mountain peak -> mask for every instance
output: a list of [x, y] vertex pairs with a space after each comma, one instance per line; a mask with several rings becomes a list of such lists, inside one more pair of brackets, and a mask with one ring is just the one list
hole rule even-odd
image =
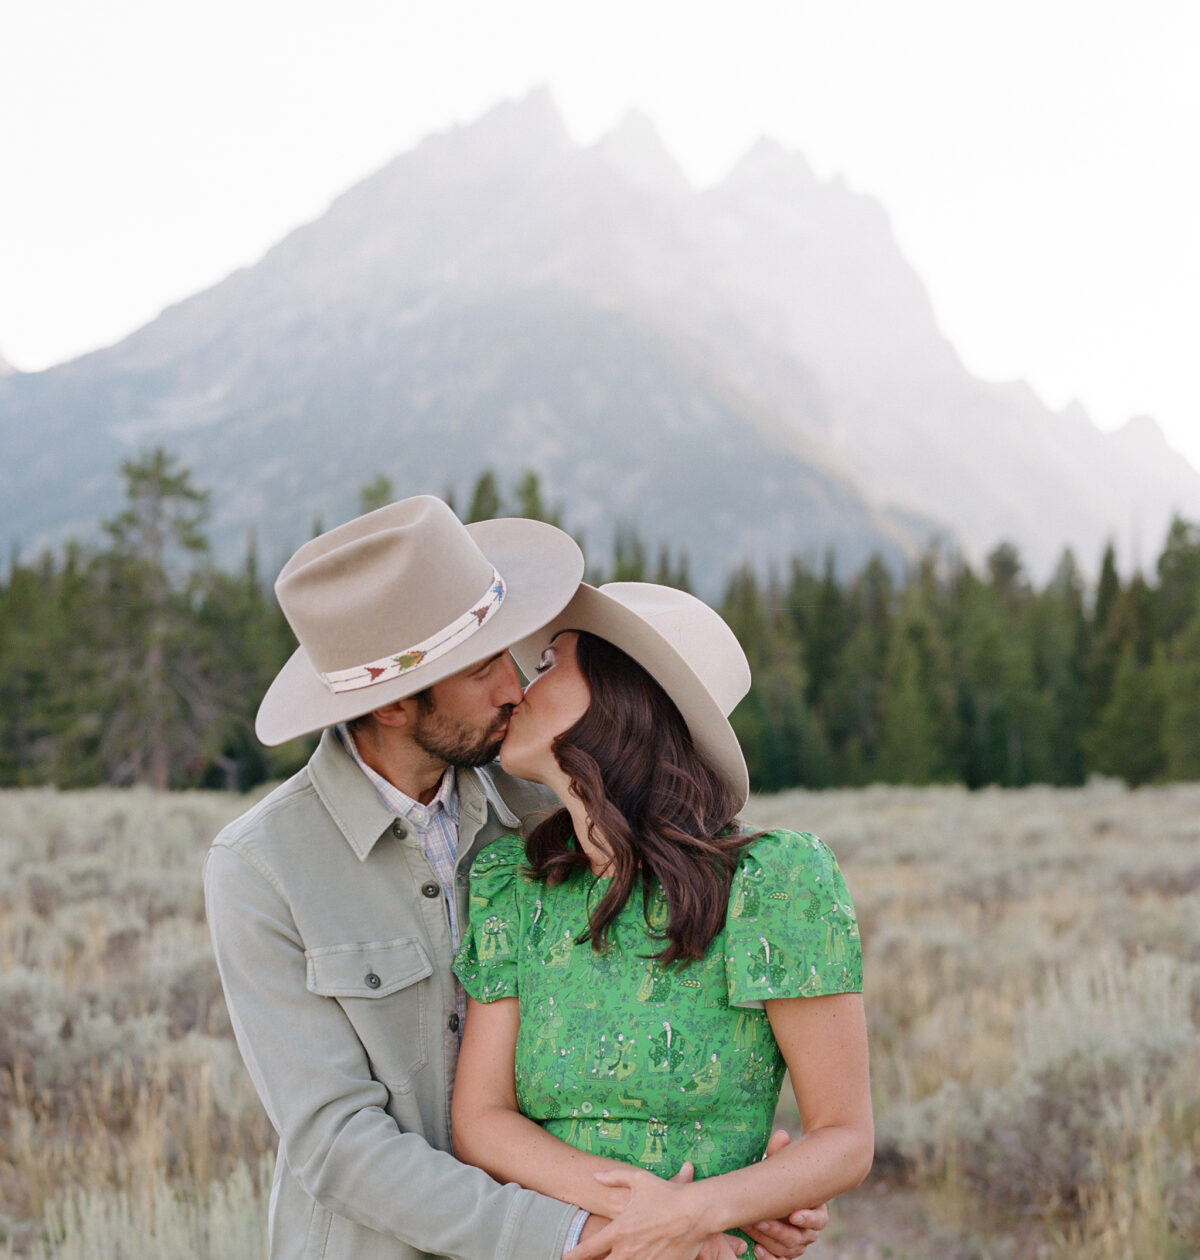
[[522, 97], [502, 101], [476, 121], [455, 129], [460, 135], [473, 137], [486, 144], [500, 144], [506, 151], [518, 147], [525, 149], [542, 148], [561, 149], [573, 147], [560, 113], [548, 86], [541, 84]]
[[686, 176], [666, 147], [652, 121], [641, 111], [633, 109], [626, 114], [617, 126], [599, 140], [595, 148], [606, 163], [619, 172], [636, 187], [659, 193], [686, 194], [692, 191]]
[[724, 181], [724, 186], [730, 190], [768, 188], [774, 190], [794, 192], [812, 190], [819, 181], [805, 157], [801, 153], [786, 150], [777, 142], [764, 136], [759, 138], [733, 167]]
[[[335, 221], [343, 227], [346, 240], [364, 244], [365, 234], [378, 233], [382, 207], [387, 215], [402, 210], [405, 215], [435, 186], [444, 186], [447, 181], [507, 180], [575, 149], [548, 87], [543, 85], [521, 97], [503, 100], [478, 119], [429, 134], [412, 149], [399, 154], [377, 172], [348, 189], [335, 200], [326, 216], [282, 241], [266, 257], [278, 261], [281, 248], [286, 251], [297, 235], [308, 237]], [[393, 236], [383, 248], [390, 249], [396, 244]]]
[[1142, 443], [1148, 443], [1156, 445], [1166, 445], [1166, 438], [1159, 424], [1152, 416], [1141, 414], [1132, 417], [1115, 431], [1124, 438]]

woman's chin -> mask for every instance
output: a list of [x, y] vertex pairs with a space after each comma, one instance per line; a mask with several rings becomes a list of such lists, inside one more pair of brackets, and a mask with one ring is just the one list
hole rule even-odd
[[522, 754], [516, 742], [510, 743], [507, 737], [500, 747], [499, 761], [503, 770], [513, 777], [532, 782], [546, 784], [547, 780], [537, 758]]
[[505, 772], [515, 777], [528, 778], [528, 774], [522, 772], [520, 765], [520, 759], [515, 749], [510, 748], [508, 737], [502, 742], [499, 752], [499, 761], [502, 768]]

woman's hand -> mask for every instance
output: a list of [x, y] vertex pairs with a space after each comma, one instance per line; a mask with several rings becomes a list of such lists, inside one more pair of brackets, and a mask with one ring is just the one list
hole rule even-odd
[[596, 1180], [605, 1186], [628, 1189], [630, 1196], [626, 1208], [608, 1225], [589, 1238], [586, 1231], [579, 1245], [567, 1254], [564, 1260], [703, 1260], [733, 1260], [745, 1251], [745, 1241], [722, 1234], [714, 1234], [704, 1223], [704, 1201], [702, 1188], [682, 1180], [682, 1175], [691, 1176], [688, 1165], [670, 1182], [633, 1166], [612, 1169], [596, 1174]]
[[758, 1260], [791, 1260], [804, 1254], [810, 1245], [818, 1241], [821, 1231], [829, 1224], [829, 1213], [826, 1205], [811, 1209], [801, 1209], [791, 1213], [786, 1219], [762, 1222], [752, 1227], [743, 1227], [743, 1231], [758, 1244], [755, 1254]]

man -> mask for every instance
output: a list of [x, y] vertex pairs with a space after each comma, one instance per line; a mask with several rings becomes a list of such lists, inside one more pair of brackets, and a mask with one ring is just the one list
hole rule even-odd
[[[550, 620], [570, 599], [582, 578], [583, 556], [568, 535], [539, 521], [501, 520], [464, 527], [440, 500], [421, 496], [385, 507], [311, 540], [284, 566], [275, 589], [300, 645], [268, 690], [255, 729], [268, 746], [322, 729], [322, 739], [307, 767], [219, 834], [205, 862], [206, 901], [217, 961], [240, 1050], [281, 1142], [269, 1212], [271, 1259], [412, 1260], [429, 1256], [555, 1260], [596, 1222], [571, 1206], [490, 1178], [452, 1158], [449, 1107], [463, 1006], [450, 966], [466, 911], [467, 872], [475, 852], [543, 803], [538, 789], [510, 778], [492, 763], [522, 689], [507, 647]], [[797, 1254], [826, 1220], [822, 1210], [796, 1228], [774, 1222], [766, 1235]]]

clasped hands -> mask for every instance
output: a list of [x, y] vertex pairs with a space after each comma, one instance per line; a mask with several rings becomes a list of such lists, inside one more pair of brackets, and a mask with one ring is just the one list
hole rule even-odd
[[[669, 1181], [634, 1166], [610, 1169], [595, 1176], [605, 1186], [628, 1191], [621, 1213], [613, 1219], [591, 1216], [579, 1244], [563, 1260], [735, 1260], [740, 1256], [747, 1260], [745, 1240], [723, 1233], [714, 1233], [705, 1226], [701, 1197], [703, 1184], [692, 1184], [692, 1164], [687, 1164]], [[786, 1220], [767, 1221], [740, 1228], [755, 1241], [758, 1260], [789, 1260], [802, 1255], [817, 1238], [830, 1219], [826, 1205], [793, 1211]], [[788, 1145], [790, 1137], [782, 1130], [773, 1133], [763, 1158], [769, 1157]]]

